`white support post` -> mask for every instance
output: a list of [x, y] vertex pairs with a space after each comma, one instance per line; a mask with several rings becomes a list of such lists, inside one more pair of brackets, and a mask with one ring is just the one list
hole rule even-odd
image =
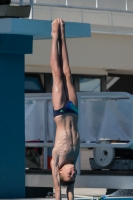
[[53, 132], [54, 139], [55, 141], [56, 131], [56, 125], [54, 121], [54, 125]]
[[125, 0], [125, 8], [127, 12], [128, 9], [127, 0]]
[[80, 169], [81, 171], [81, 163], [80, 165], [81, 162], [80, 157], [80, 153], [81, 149], [80, 149], [77, 161], [76, 163], [77, 175], [80, 175], [81, 174]]
[[[81, 101], [80, 103], [81, 100], [81, 97], [77, 94], [78, 102], [78, 113], [79, 111], [78, 115], [79, 119], [78, 120], [78, 130], [80, 135], [81, 130], [80, 132], [81, 128], [81, 125], [80, 122], [81, 124], [80, 120], [81, 122], [80, 117], [81, 116], [80, 114], [81, 108], [80, 110], [81, 105]], [[77, 172], [77, 176], [78, 175], [82, 174], [80, 173], [81, 167], [80, 157], [80, 154], [81, 148], [79, 151], [79, 155], [76, 163]]]
[[[47, 100], [44, 100], [44, 120], [45, 118], [44, 123], [44, 143], [47, 142], [47, 124], [48, 126], [47, 121], [47, 110], [48, 104]], [[47, 169], [47, 147], [44, 147], [44, 169]]]
[[33, 9], [34, 5], [34, 0], [30, 0], [31, 10], [30, 14], [29, 19], [33, 19], [33, 11], [34, 13]]
[[83, 24], [83, 9], [81, 9], [81, 20]]
[[50, 6], [50, 10], [51, 18], [51, 22], [53, 20], [52, 17], [52, 6]]
[[68, 1], [66, 0], [66, 7], [68, 5]]
[[96, 0], [96, 8], [98, 8], [98, 0]]

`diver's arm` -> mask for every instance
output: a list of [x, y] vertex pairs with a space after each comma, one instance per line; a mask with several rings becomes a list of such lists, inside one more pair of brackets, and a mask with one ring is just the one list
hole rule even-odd
[[57, 200], [61, 200], [61, 194], [60, 179], [59, 175], [58, 162], [58, 157], [55, 150], [53, 150], [52, 155], [51, 165], [52, 171], [53, 180], [54, 184], [55, 192], [55, 199]]
[[68, 200], [74, 200], [74, 182], [73, 184], [67, 187], [67, 196]]

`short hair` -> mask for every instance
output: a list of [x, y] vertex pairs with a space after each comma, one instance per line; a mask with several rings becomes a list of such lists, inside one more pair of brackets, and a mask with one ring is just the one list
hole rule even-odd
[[73, 180], [65, 181], [63, 176], [60, 174], [60, 182], [61, 186], [62, 186], [66, 187], [71, 185], [75, 183], [75, 180]]
[[61, 180], [60, 181], [61, 186], [67, 187], [75, 183], [75, 180], [71, 181], [67, 181]]

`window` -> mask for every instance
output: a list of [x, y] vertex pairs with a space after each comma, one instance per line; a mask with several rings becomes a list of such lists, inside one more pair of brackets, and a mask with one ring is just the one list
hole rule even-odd
[[[97, 92], [106, 91], [106, 76], [94, 76], [76, 75], [72, 74], [73, 83], [75, 88], [76, 92], [82, 91], [82, 92], [86, 91], [93, 92]], [[53, 84], [52, 78], [52, 74], [48, 73], [46, 73], [45, 76], [45, 92], [52, 92], [52, 82]]]
[[114, 74], [109, 74], [108, 78], [107, 76], [106, 90], [112, 92], [126, 92], [132, 94], [133, 94], [133, 86], [132, 88], [133, 82], [133, 76], [132, 74], [128, 75]]
[[26, 74], [25, 77], [25, 92], [44, 92], [44, 91], [41, 81], [40, 76], [38, 74], [32, 75]]
[[101, 78], [99, 78], [91, 77], [93, 78], [89, 77], [81, 77], [80, 75], [79, 80], [79, 91], [83, 91], [96, 92], [100, 92], [101, 90]]

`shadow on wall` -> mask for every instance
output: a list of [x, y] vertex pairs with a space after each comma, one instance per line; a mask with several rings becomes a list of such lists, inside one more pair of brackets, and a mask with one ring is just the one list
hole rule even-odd
[[118, 74], [112, 75], [110, 74], [107, 79], [107, 86], [106, 84], [107, 91], [112, 92], [127, 92], [131, 94], [133, 94], [133, 75], [116, 75]]

